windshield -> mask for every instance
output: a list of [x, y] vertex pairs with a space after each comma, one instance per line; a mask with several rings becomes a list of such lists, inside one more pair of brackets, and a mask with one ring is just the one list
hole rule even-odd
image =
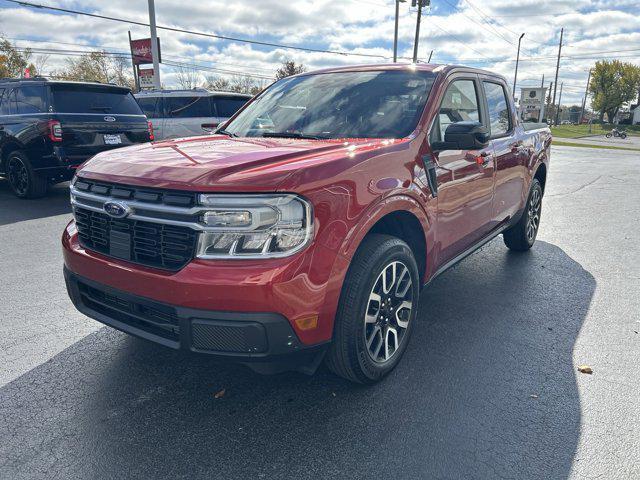
[[354, 138], [401, 138], [409, 135], [415, 129], [436, 75], [430, 72], [404, 70], [393, 71], [344, 72], [309, 75], [284, 79], [271, 86], [225, 127], [224, 132], [234, 136], [249, 137], [265, 136], [269, 137]]
[[80, 88], [75, 85], [68, 86], [64, 85], [57, 85], [52, 87], [53, 105], [56, 112], [61, 113], [70, 113], [83, 114], [87, 113], [102, 114], [129, 114], [144, 115], [132, 94], [124, 89], [111, 89], [107, 87], [97, 87], [83, 86]]

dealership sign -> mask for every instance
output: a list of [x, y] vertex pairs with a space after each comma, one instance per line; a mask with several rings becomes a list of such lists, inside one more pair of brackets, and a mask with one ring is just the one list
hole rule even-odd
[[[148, 38], [143, 39], [131, 40], [131, 51], [134, 65], [149, 64], [153, 63], [153, 60], [151, 44], [151, 40], [152, 39]], [[158, 49], [159, 57], [158, 61], [161, 62], [160, 47], [160, 42], [158, 38]]]
[[139, 69], [138, 72], [140, 84], [140, 88], [147, 89], [154, 88], [154, 69]]

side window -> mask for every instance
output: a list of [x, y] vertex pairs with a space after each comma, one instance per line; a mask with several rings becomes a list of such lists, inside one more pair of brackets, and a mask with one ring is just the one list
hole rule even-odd
[[216, 116], [228, 118], [234, 115], [248, 100], [244, 98], [230, 97], [212, 97], [212, 102], [215, 106]]
[[182, 118], [205, 117], [212, 117], [211, 105], [207, 96], [195, 96], [193, 97], [166, 97], [165, 101], [167, 105], [167, 116], [170, 118]]
[[7, 90], [3, 96], [2, 102], [0, 105], [0, 115], [8, 115], [16, 113], [15, 106], [15, 96], [16, 98], [15, 90]]
[[479, 103], [474, 80], [454, 80], [448, 87], [443, 97], [440, 108], [430, 135], [431, 142], [444, 141], [445, 130], [450, 124], [465, 121], [480, 121], [480, 114]]
[[160, 97], [152, 97], [144, 96], [136, 99], [143, 112], [149, 119], [153, 118], [157, 118], [160, 116], [158, 106]]
[[45, 101], [45, 90], [43, 86], [33, 85], [35, 86], [23, 86], [16, 89], [16, 96], [17, 114], [31, 114], [44, 113], [46, 112]]
[[509, 104], [507, 98], [507, 94], [503, 86], [499, 84], [490, 82], [483, 82], [483, 85], [488, 105], [488, 110], [492, 137], [503, 135], [512, 129], [512, 121], [509, 109]]

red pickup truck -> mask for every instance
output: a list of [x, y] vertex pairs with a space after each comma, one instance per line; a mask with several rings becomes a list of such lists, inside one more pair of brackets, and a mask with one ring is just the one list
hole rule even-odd
[[376, 382], [396, 366], [406, 348], [416, 321], [420, 289], [449, 267], [501, 233], [508, 248], [521, 252], [531, 248], [536, 238], [548, 168], [551, 134], [546, 126], [521, 124], [504, 78], [489, 72], [458, 66], [392, 64], [348, 67], [307, 73], [280, 80], [253, 99], [214, 135], [157, 142], [100, 153], [79, 169], [70, 187], [74, 218], [62, 235], [67, 289], [76, 307], [88, 316], [123, 331], [170, 347], [209, 354], [247, 364], [263, 373], [292, 369], [312, 373], [323, 359], [332, 371], [355, 382]]

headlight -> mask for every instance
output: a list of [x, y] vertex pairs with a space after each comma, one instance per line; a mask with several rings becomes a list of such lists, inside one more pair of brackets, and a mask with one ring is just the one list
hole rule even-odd
[[295, 195], [231, 195], [201, 194], [198, 202], [207, 208], [199, 220], [207, 229], [199, 234], [197, 257], [206, 259], [221, 258], [271, 258], [292, 255], [306, 246], [311, 239], [313, 230], [311, 205], [305, 200]]

